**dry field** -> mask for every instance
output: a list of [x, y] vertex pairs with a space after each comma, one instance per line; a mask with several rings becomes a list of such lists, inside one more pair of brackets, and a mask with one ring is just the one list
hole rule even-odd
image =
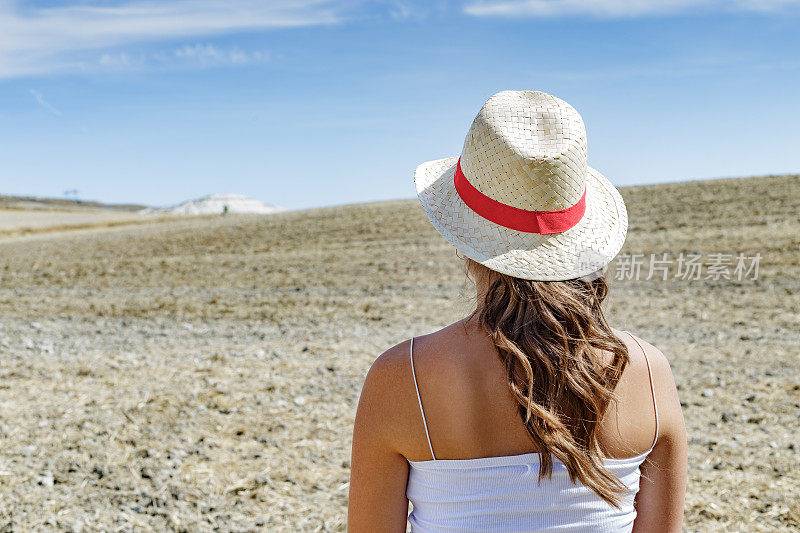
[[150, 215], [143, 215], [130, 211], [103, 209], [26, 208], [22, 205], [5, 206], [0, 201], [0, 238], [6, 238], [61, 231], [70, 231], [82, 229], [100, 229], [141, 223], [143, 219], [154, 218]]
[[[201, 217], [148, 221], [135, 225], [44, 233], [0, 239], [0, 531], [343, 531], [345, 522], [351, 424], [361, 382], [371, 361], [390, 345], [445, 325], [469, 312], [469, 289], [454, 251], [431, 227], [417, 203], [411, 200], [258, 216]], [[608, 310], [615, 326], [633, 331], [661, 348], [673, 364], [691, 439], [686, 531], [787, 531], [800, 529], [800, 218], [800, 175], [624, 188], [632, 225], [623, 254], [699, 253], [710, 264], [712, 254], [761, 254], [758, 280], [676, 279], [674, 264], [667, 280], [647, 279], [647, 263], [639, 280], [613, 280]]]

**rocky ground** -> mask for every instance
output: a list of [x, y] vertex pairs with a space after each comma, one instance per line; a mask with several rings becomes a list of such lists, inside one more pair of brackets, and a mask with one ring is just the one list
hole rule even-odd
[[[4, 238], [0, 248], [0, 531], [343, 531], [345, 522], [351, 425], [361, 381], [372, 359], [392, 344], [444, 325], [470, 311], [470, 290], [454, 251], [432, 228], [414, 200], [256, 216], [196, 217]], [[615, 326], [632, 331], [661, 348], [673, 365], [691, 440], [685, 531], [788, 531], [800, 529], [800, 327], [800, 176], [786, 176], [641, 187], [622, 189], [632, 219], [628, 242], [610, 272], [612, 291], [607, 310]], [[713, 270], [714, 254], [760, 256], [758, 279], [727, 279], [703, 279]], [[705, 267], [700, 280], [676, 278], [678, 255], [699, 254]], [[651, 254], [669, 254], [667, 280], [648, 278]], [[633, 254], [642, 254], [641, 279], [612, 279], [624, 274]]]

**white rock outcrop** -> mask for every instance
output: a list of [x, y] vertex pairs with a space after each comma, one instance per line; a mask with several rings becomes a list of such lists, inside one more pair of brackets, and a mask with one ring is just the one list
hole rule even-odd
[[141, 213], [157, 213], [193, 215], [212, 214], [223, 214], [227, 209], [227, 213], [243, 213], [266, 214], [282, 211], [283, 208], [265, 203], [261, 201], [237, 194], [214, 194], [197, 199], [184, 202], [174, 206], [161, 208], [145, 208]]

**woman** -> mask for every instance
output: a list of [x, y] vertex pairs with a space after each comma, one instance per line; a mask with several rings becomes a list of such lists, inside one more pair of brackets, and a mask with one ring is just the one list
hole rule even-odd
[[601, 174], [586, 165], [586, 134], [580, 114], [562, 100], [541, 92], [505, 91], [490, 97], [472, 124], [460, 157], [424, 163], [415, 174], [418, 196], [433, 225], [466, 257], [467, 269], [477, 288], [476, 310], [471, 315], [439, 331], [401, 343], [378, 357], [366, 377], [355, 420], [348, 524], [351, 533], [405, 531], [407, 520], [413, 531], [570, 531], [681, 531], [687, 470], [685, 426], [668, 360], [652, 345], [608, 325], [600, 308], [607, 291], [603, 270], [620, 250], [627, 230], [627, 214], [620, 194]]

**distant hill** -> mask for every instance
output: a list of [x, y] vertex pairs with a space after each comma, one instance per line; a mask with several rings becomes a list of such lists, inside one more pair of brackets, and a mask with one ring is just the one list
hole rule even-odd
[[233, 213], [267, 214], [282, 211], [283, 208], [269, 204], [238, 194], [213, 194], [198, 199], [187, 201], [171, 207], [157, 208], [146, 208], [141, 211], [145, 213], [184, 214], [191, 215]]
[[146, 206], [138, 204], [108, 204], [94, 201], [75, 199], [45, 198], [32, 196], [22, 196], [0, 195], [0, 208], [5, 209], [24, 209], [28, 210], [43, 209], [73, 210], [100, 209], [135, 212], [142, 210]]

